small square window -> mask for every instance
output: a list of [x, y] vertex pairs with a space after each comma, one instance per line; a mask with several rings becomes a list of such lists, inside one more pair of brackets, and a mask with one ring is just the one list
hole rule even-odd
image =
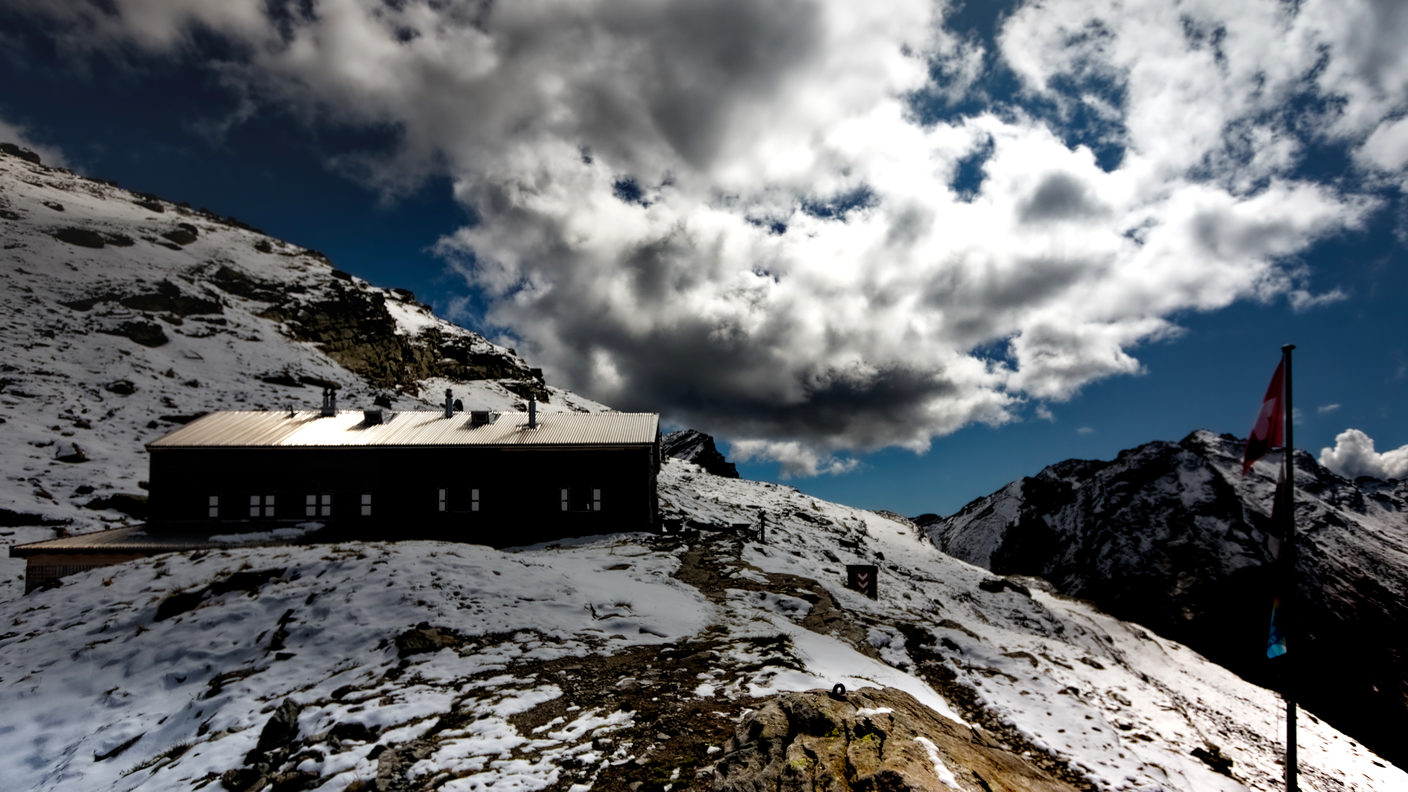
[[561, 511], [569, 511], [569, 488], [561, 488]]
[[219, 495], [211, 495], [208, 499], [208, 516], [212, 519], [218, 518], [219, 514]]
[[479, 489], [471, 489], [471, 511], [479, 511], [480, 506], [479, 493]]
[[273, 518], [275, 515], [275, 495], [270, 495], [262, 496], [253, 494], [250, 498], [250, 509], [249, 516], [253, 518], [257, 518], [262, 516], [266, 518]]
[[362, 516], [370, 516], [372, 513], [372, 494], [368, 493], [363, 493], [361, 496], [361, 512]]
[[310, 494], [306, 496], [305, 503], [305, 517], [313, 517], [317, 516], [317, 496], [314, 494]]
[[601, 489], [593, 489], [593, 511], [601, 511]]
[[331, 516], [332, 502], [332, 497], [330, 493], [322, 493], [319, 497], [320, 516]]
[[443, 513], [447, 511], [447, 502], [448, 493], [447, 489], [441, 488], [438, 491], [438, 511]]

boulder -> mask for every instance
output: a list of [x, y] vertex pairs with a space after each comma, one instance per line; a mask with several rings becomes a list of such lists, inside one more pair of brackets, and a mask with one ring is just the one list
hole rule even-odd
[[985, 744], [970, 728], [939, 715], [902, 690], [865, 688], [857, 691], [836, 693], [818, 690], [780, 694], [744, 718], [721, 759], [713, 766], [712, 789], [716, 792], [783, 792], [821, 790], [886, 790], [890, 792], [951, 789], [996, 792], [1071, 792], [1075, 788], [1011, 753]]
[[262, 730], [255, 749], [258, 753], [264, 753], [288, 746], [298, 735], [298, 716], [303, 707], [290, 698], [286, 698], [274, 712]]
[[40, 155], [31, 150], [22, 147], [12, 143], [4, 142], [0, 144], [0, 152], [25, 160], [37, 165], [42, 164]]
[[77, 246], [98, 249], [104, 248], [106, 242], [104, 236], [97, 232], [85, 229], [66, 227], [55, 231], [51, 234], [56, 240]]
[[83, 463], [89, 461], [82, 449], [78, 444], [70, 442], [57, 443], [55, 458], [58, 461], [73, 464]]
[[178, 245], [183, 246], [188, 245], [196, 241], [198, 237], [198, 233], [195, 226], [187, 223], [181, 223], [178, 228], [172, 230], [161, 234], [162, 237]]
[[137, 320], [139, 321], [125, 321], [113, 328], [98, 329], [98, 332], [105, 334], [125, 337], [141, 345], [153, 348], [164, 345], [170, 341], [161, 326], [153, 322]]
[[415, 654], [438, 651], [443, 648], [459, 646], [464, 643], [463, 639], [448, 628], [434, 627], [423, 621], [415, 628], [398, 635], [395, 639], [399, 657], [404, 658]]

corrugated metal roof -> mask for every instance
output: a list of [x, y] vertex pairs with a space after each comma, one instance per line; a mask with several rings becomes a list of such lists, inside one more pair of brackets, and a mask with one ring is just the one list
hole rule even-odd
[[321, 417], [319, 410], [291, 413], [280, 411], [213, 412], [147, 444], [148, 449], [224, 447], [241, 448], [288, 447], [421, 446], [537, 446], [654, 444], [660, 420], [657, 413], [538, 413], [538, 427], [529, 429], [527, 413], [503, 413], [494, 423], [474, 426], [468, 413], [458, 413], [447, 419], [441, 411], [386, 413], [390, 420], [381, 424], [367, 425], [362, 411], [339, 411], [336, 416]]

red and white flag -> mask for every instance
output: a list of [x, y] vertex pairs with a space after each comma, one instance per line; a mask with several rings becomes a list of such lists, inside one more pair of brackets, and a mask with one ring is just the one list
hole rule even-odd
[[1283, 417], [1282, 401], [1284, 394], [1283, 384], [1285, 363], [1284, 359], [1276, 369], [1263, 401], [1260, 411], [1246, 445], [1242, 475], [1245, 476], [1255, 462], [1263, 457], [1270, 449], [1284, 446]]

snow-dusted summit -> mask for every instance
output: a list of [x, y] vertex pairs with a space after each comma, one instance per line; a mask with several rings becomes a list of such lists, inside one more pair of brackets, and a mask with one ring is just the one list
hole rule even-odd
[[[1264, 655], [1273, 592], [1266, 539], [1280, 456], [1277, 452], [1241, 476], [1244, 440], [1197, 430], [1178, 443], [1159, 441], [1122, 452], [1114, 461], [1067, 460], [971, 503], [952, 516], [925, 522], [925, 529], [943, 551], [1001, 574], [1041, 575], [1063, 594], [1092, 600], [1113, 615], [1139, 623], [1186, 644], [1249, 679], [1271, 685], [1275, 664]], [[1339, 478], [1302, 451], [1296, 453], [1296, 514], [1300, 553], [1298, 596], [1306, 605], [1303, 635], [1291, 641], [1306, 676], [1302, 699], [1309, 709], [1404, 766], [1408, 755], [1400, 737], [1408, 728], [1408, 482]]]
[[665, 455], [695, 463], [711, 473], [728, 478], [740, 478], [735, 464], [726, 460], [722, 453], [717, 450], [713, 436], [689, 428], [668, 433], [662, 437], [662, 450]]

